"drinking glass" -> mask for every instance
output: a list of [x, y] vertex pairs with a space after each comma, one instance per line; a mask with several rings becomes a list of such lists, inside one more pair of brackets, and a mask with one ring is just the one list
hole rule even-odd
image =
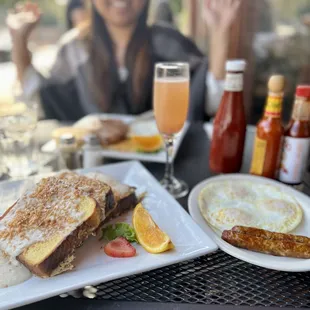
[[0, 141], [0, 146], [2, 155], [2, 159], [7, 169], [10, 176], [14, 178], [25, 177], [36, 171], [37, 169], [36, 161], [34, 159], [34, 152], [35, 148], [34, 133], [37, 124], [38, 116], [37, 105], [33, 103], [17, 102], [8, 105], [0, 110], [0, 130], [1, 134]]
[[186, 120], [189, 106], [189, 84], [190, 80], [189, 67], [188, 63], [159, 63], [155, 65], [154, 88], [154, 95], [153, 102], [156, 122], [158, 129], [162, 136], [164, 141], [166, 153], [166, 165], [164, 177], [161, 183], [168, 191], [171, 194], [176, 198], [184, 197], [188, 192], [188, 187], [186, 183], [174, 177], [172, 156], [175, 137], [182, 129]]

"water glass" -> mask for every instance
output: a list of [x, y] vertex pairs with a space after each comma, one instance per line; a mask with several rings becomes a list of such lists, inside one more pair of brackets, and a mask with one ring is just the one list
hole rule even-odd
[[22, 103], [18, 102], [8, 106], [4, 112], [2, 109], [0, 116], [0, 149], [2, 156], [2, 161], [6, 167], [10, 176], [14, 178], [23, 178], [37, 171], [37, 166], [35, 156], [35, 145], [34, 134], [36, 127], [38, 116], [36, 104]]

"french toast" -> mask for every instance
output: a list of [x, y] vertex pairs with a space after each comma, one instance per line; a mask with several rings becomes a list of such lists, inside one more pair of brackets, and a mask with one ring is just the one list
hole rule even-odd
[[62, 127], [55, 129], [52, 133], [52, 137], [58, 146], [60, 139], [60, 137], [64, 134], [72, 134], [75, 138], [77, 142], [78, 145], [81, 146], [84, 144], [84, 138], [88, 135], [92, 133], [92, 131], [86, 128], [68, 127]]
[[40, 181], [33, 192], [27, 193], [13, 205], [0, 221], [0, 248], [5, 249], [10, 256], [15, 257], [22, 263], [34, 274], [40, 277], [49, 277], [63, 272], [73, 268], [74, 252], [99, 226], [106, 216], [106, 210], [112, 210], [115, 203], [111, 188], [105, 183], [69, 172], [53, 177], [45, 178]]
[[106, 223], [111, 219], [118, 216], [126, 211], [134, 208], [138, 204], [138, 199], [135, 192], [135, 188], [122, 183], [105, 174], [94, 172], [86, 174], [87, 177], [109, 184], [112, 190], [115, 201], [115, 205], [114, 205], [113, 209], [107, 211], [106, 216], [102, 224]]
[[[106, 214], [111, 212], [113, 210], [115, 203], [115, 198], [111, 186], [102, 180], [89, 177], [72, 172], [65, 172], [61, 174], [60, 173], [59, 178], [71, 184], [71, 185], [79, 188], [80, 194], [89, 196], [95, 199], [99, 205], [101, 209], [101, 221], [105, 220]], [[104, 192], [108, 192], [108, 194], [104, 196]]]
[[62, 234], [56, 234], [51, 238], [46, 241], [38, 242], [25, 249], [17, 258], [18, 260], [34, 274], [42, 278], [49, 277], [59, 274], [72, 269], [75, 249], [82, 245], [83, 242], [96, 230], [100, 223], [101, 210], [94, 199], [89, 197], [84, 197], [77, 206], [79, 210], [83, 211], [83, 215], [80, 219], [80, 224], [71, 234], [64, 238]]

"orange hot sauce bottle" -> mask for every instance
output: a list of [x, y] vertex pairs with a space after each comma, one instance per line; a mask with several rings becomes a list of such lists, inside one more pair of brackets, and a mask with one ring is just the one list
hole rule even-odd
[[284, 75], [274, 75], [269, 79], [268, 86], [269, 91], [264, 113], [263, 118], [258, 123], [256, 127], [256, 135], [254, 144], [253, 155], [250, 172], [252, 174], [262, 176], [269, 178], [276, 178], [279, 169], [281, 152], [284, 133], [284, 129], [281, 118], [285, 81]]
[[235, 173], [240, 171], [242, 163], [243, 154], [246, 131], [246, 121], [243, 100], [243, 73], [247, 63], [243, 60], [232, 60], [226, 62], [226, 68], [225, 91], [213, 124], [213, 132], [210, 155], [209, 161], [210, 169], [216, 173]]
[[302, 182], [303, 174], [306, 168], [310, 149], [310, 85], [301, 85], [297, 87], [295, 101], [292, 113], [291, 119], [285, 132], [284, 146], [279, 175], [279, 181], [292, 185], [297, 185]]

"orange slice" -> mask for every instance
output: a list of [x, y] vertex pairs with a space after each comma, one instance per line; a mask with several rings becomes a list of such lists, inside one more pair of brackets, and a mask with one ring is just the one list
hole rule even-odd
[[164, 252], [174, 248], [174, 246], [169, 236], [160, 229], [153, 220], [147, 210], [143, 207], [141, 203], [135, 207], [133, 214], [133, 226], [135, 230], [138, 241], [142, 245], [144, 249], [150, 253], [156, 254]]
[[155, 135], [151, 136], [132, 136], [132, 139], [136, 145], [136, 146], [139, 151], [146, 152], [153, 152], [157, 151], [161, 149], [163, 145], [163, 141], [161, 136], [159, 135]]
[[145, 120], [147, 121], [142, 121], [132, 122], [130, 129], [130, 136], [132, 140], [136, 146], [137, 151], [148, 152], [154, 152], [158, 151], [162, 148], [163, 144], [163, 140], [158, 131], [157, 126], [155, 120]]

